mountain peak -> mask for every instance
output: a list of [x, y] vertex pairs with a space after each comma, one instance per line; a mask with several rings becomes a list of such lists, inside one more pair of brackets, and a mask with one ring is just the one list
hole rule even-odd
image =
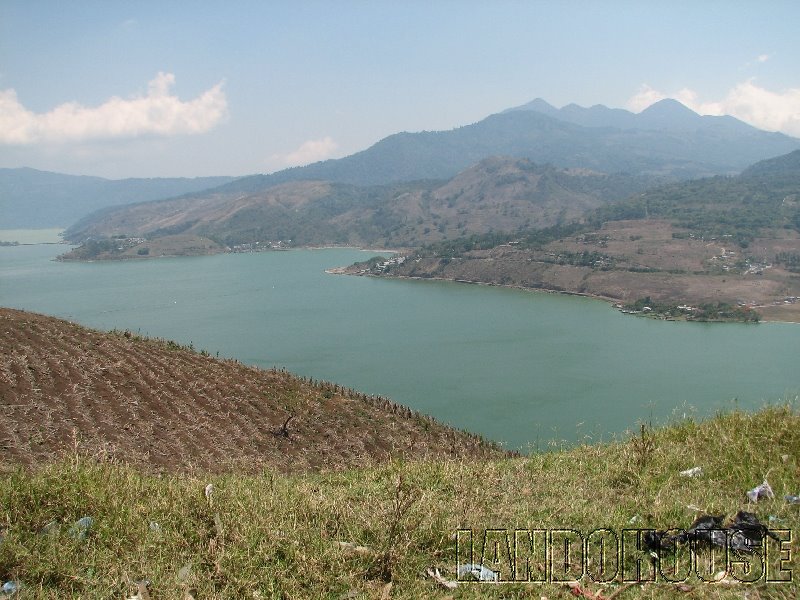
[[671, 98], [666, 98], [656, 102], [645, 109], [639, 115], [652, 114], [663, 114], [680, 115], [678, 114], [699, 116], [698, 114], [679, 101]]
[[667, 98], [654, 103], [636, 116], [640, 127], [651, 129], [663, 129], [678, 130], [695, 129], [702, 126], [704, 118], [677, 100]]
[[559, 109], [550, 104], [542, 98], [536, 98], [528, 103], [508, 109], [502, 112], [527, 111], [532, 111], [541, 113], [549, 116], [553, 116], [559, 114]]

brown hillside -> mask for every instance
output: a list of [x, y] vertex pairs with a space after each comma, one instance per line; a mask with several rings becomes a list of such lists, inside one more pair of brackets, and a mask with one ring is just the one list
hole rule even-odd
[[691, 237], [691, 232], [662, 219], [637, 220], [608, 222], [596, 231], [572, 235], [544, 244], [539, 248], [527, 248], [513, 244], [501, 244], [493, 248], [467, 251], [453, 257], [409, 255], [402, 264], [368, 268], [364, 262], [338, 272], [403, 277], [430, 278], [547, 290], [599, 297], [617, 303], [632, 303], [641, 298], [650, 297], [655, 303], [699, 305], [720, 302], [747, 307], [768, 320], [800, 322], [800, 275], [771, 259], [779, 254], [800, 255], [800, 235], [790, 230], [776, 229], [767, 237], [756, 237], [746, 251], [726, 240], [707, 241]]
[[[494, 157], [482, 161], [446, 182], [415, 182], [373, 187], [360, 187], [320, 181], [298, 181], [244, 193], [212, 193], [123, 206], [91, 216], [67, 231], [66, 238], [81, 244], [87, 239], [117, 236], [149, 239], [140, 246], [152, 245], [153, 241], [177, 232], [210, 238], [228, 246], [281, 241], [293, 246], [337, 244], [391, 248], [412, 247], [473, 234], [546, 227], [578, 218], [590, 210], [641, 191], [652, 181], [647, 178], [622, 175], [609, 175], [583, 170], [557, 168], [521, 159]], [[139, 255], [137, 246], [125, 256], [114, 254], [99, 258], [142, 258], [158, 254]], [[79, 253], [74, 258], [87, 258]]]
[[49, 461], [64, 451], [101, 451], [102, 456], [153, 469], [172, 471], [198, 469], [218, 472], [234, 468], [253, 472], [265, 467], [288, 471], [331, 469], [362, 465], [392, 457], [423, 458], [499, 456], [501, 451], [475, 436], [459, 432], [384, 399], [368, 397], [334, 384], [308, 381], [281, 370], [259, 370], [231, 360], [216, 359], [163, 340], [142, 339], [128, 332], [101, 333], [55, 318], [0, 307], [0, 463], [34, 465]]

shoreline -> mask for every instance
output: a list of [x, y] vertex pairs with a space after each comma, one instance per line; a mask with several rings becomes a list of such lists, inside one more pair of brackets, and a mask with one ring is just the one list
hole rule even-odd
[[[348, 272], [349, 267], [337, 267], [324, 270], [330, 274], [360, 276], [379, 278], [412, 280], [417, 281], [434, 281], [458, 283], [517, 290], [526, 292], [537, 293], [557, 294], [569, 296], [583, 297], [588, 299], [601, 301], [614, 307], [621, 303], [618, 299], [598, 294], [556, 289], [543, 287], [539, 288], [534, 288], [517, 285], [460, 279], [454, 279], [438, 277], [425, 277], [401, 275], [384, 276], [367, 273], [352, 273]], [[741, 321], [731, 320], [718, 320], [696, 321], [678, 318], [673, 319], [656, 319], [660, 320], [678, 322], [713, 323], [741, 323]], [[800, 321], [764, 317], [760, 319], [758, 323], [782, 323], [800, 325]], [[632, 315], [634, 316], [654, 319], [646, 315]]]
[[[81, 258], [65, 257], [68, 252], [58, 256], [54, 260], [61, 262], [106, 262], [136, 260], [148, 260], [160, 258], [171, 258], [209, 256], [224, 254], [251, 254], [275, 251], [280, 252], [295, 250], [321, 250], [348, 249], [386, 254], [403, 254], [404, 249], [367, 248], [353, 245], [324, 245], [322, 246], [298, 246], [274, 248], [274, 247], [245, 251], [238, 251], [222, 249], [193, 253], [181, 253], [134, 255], [130, 254], [120, 255], [106, 255], [102, 254], [89, 258]], [[64, 244], [77, 248], [81, 247], [67, 242], [46, 242], [52, 244]]]

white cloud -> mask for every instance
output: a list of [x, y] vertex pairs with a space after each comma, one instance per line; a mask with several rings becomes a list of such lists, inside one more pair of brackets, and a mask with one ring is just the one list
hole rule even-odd
[[766, 54], [762, 54], [757, 57], [756, 61], [760, 63], [763, 63], [770, 59], [770, 55]]
[[227, 114], [227, 101], [220, 82], [194, 99], [185, 102], [170, 93], [176, 77], [170, 73], [159, 72], [155, 78], [149, 82], [147, 95], [124, 99], [114, 96], [98, 107], [86, 107], [74, 102], [59, 105], [47, 113], [37, 114], [24, 107], [19, 101], [15, 89], [0, 90], [0, 144], [25, 145], [43, 142], [69, 142], [116, 138], [132, 138], [144, 135], [166, 136], [204, 133], [219, 123]]
[[296, 150], [283, 157], [285, 164], [289, 166], [299, 166], [323, 160], [330, 157], [338, 148], [338, 144], [330, 137], [326, 137], [318, 140], [310, 140], [305, 142]]
[[640, 112], [651, 105], [666, 98], [667, 96], [646, 84], [642, 84], [636, 94], [628, 100], [626, 104], [627, 108], [634, 112]]
[[780, 92], [771, 91], [757, 85], [750, 79], [737, 85], [727, 92], [724, 98], [716, 101], [701, 101], [696, 92], [685, 88], [674, 93], [665, 93], [654, 89], [647, 85], [641, 86], [639, 90], [627, 103], [628, 108], [637, 112], [664, 98], [672, 98], [681, 102], [696, 112], [706, 115], [730, 115], [761, 129], [780, 132], [800, 138], [800, 88], [793, 88]]

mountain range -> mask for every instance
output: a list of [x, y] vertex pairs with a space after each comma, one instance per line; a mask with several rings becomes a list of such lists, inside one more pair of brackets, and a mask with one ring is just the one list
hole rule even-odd
[[761, 131], [731, 117], [700, 116], [674, 100], [660, 101], [639, 114], [600, 106], [585, 108], [570, 104], [559, 110], [540, 99], [488, 117], [479, 122], [447, 131], [393, 134], [365, 150], [341, 159], [324, 161], [271, 174], [232, 178], [200, 178], [193, 180], [134, 180], [109, 181], [96, 178], [78, 178], [29, 170], [0, 170], [1, 228], [69, 225], [95, 208], [173, 197], [185, 206], [235, 200], [265, 192], [283, 183], [316, 181], [338, 186], [336, 195], [357, 196], [373, 208], [370, 200], [409, 185], [416, 189], [432, 189], [489, 157], [500, 156], [566, 169], [588, 169], [598, 173], [615, 174], [624, 173], [653, 183], [685, 180], [702, 176], [735, 174], [755, 162], [800, 149], [800, 140], [780, 134]]
[[635, 129], [676, 132], [685, 131], [708, 130], [727, 131], [733, 134], [737, 133], [745, 135], [760, 131], [731, 116], [717, 116], [699, 115], [678, 101], [671, 99], [665, 99], [655, 103], [638, 114], [623, 109], [609, 108], [603, 105], [597, 105], [587, 108], [572, 103], [559, 109], [551, 105], [540, 97], [526, 104], [503, 112], [534, 111], [559, 120], [587, 127], [608, 127], [620, 129]]
[[587, 168], [608, 173], [623, 172], [654, 175], [676, 180], [719, 174], [733, 174], [755, 162], [800, 148], [800, 140], [781, 134], [762, 131], [732, 117], [700, 116], [675, 100], [662, 100], [639, 114], [600, 106], [585, 109], [573, 104], [559, 110], [538, 98], [527, 105], [492, 115], [479, 122], [447, 131], [393, 134], [365, 150], [341, 159], [329, 160], [268, 175], [258, 175], [237, 180], [224, 189], [236, 192], [252, 192], [279, 183], [301, 180], [323, 180], [360, 185], [370, 185], [421, 179], [446, 179], [487, 157], [498, 155], [529, 159], [538, 163], [549, 163], [566, 168]]

